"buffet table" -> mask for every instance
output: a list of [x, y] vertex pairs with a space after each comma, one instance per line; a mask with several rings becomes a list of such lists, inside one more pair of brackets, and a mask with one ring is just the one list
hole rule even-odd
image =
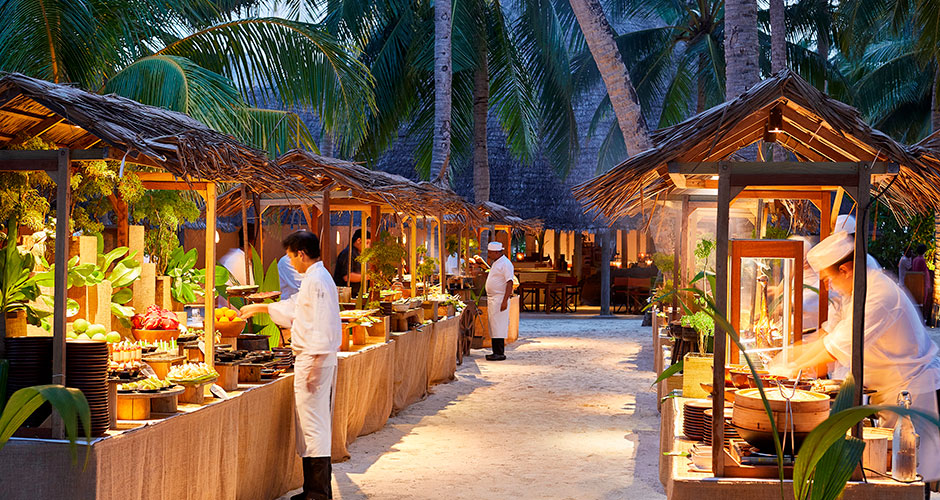
[[427, 395], [428, 383], [428, 369], [431, 333], [431, 326], [425, 326], [403, 333], [394, 333], [390, 335], [394, 352], [394, 378], [392, 414], [396, 414], [408, 406], [422, 399]]
[[[123, 500], [135, 500], [176, 498], [207, 499], [275, 498], [302, 485], [301, 462], [294, 449], [293, 374], [288, 374], [268, 383], [242, 386], [225, 401], [207, 397], [211, 403], [204, 405], [179, 404], [180, 412], [158, 420], [142, 421], [118, 421], [118, 430], [96, 439], [89, 445], [78, 445], [78, 463], [72, 464], [67, 441], [12, 438], [0, 455], [0, 470], [4, 470], [0, 484], [0, 497], [6, 500], [119, 498]], [[82, 470], [87, 449], [88, 465]]]
[[[735, 478], [715, 478], [710, 471], [701, 472], [693, 470], [689, 458], [682, 456], [667, 456], [662, 453], [689, 451], [695, 443], [685, 438], [682, 429], [682, 409], [686, 398], [676, 397], [663, 402], [660, 432], [660, 478], [669, 500], [725, 500], [729, 498], [779, 498], [780, 485], [777, 479]], [[924, 484], [920, 482], [909, 484], [902, 484], [889, 479], [878, 479], [869, 477], [868, 482], [850, 481], [845, 489], [843, 499], [888, 500], [922, 500], [924, 496]], [[784, 486], [786, 498], [793, 499], [793, 485], [791, 480], [786, 480]]]
[[332, 460], [335, 462], [347, 460], [350, 456], [347, 448], [357, 437], [375, 432], [383, 428], [391, 413], [394, 392], [395, 344], [382, 342], [355, 347], [355, 351], [338, 353], [337, 379], [332, 424]]
[[455, 378], [457, 351], [459, 336], [459, 316], [453, 316], [430, 324], [431, 331], [430, 348], [427, 367], [428, 371], [428, 381], [430, 385], [448, 382]]
[[[510, 314], [509, 330], [506, 345], [513, 343], [518, 339], [519, 331], [520, 295], [513, 295], [509, 302]], [[482, 333], [483, 339], [482, 347], [487, 348], [491, 347], [491, 339], [489, 331], [489, 326], [486, 300], [481, 300], [482, 304], [479, 308], [482, 313], [476, 318], [475, 331], [474, 335], [478, 336]]]

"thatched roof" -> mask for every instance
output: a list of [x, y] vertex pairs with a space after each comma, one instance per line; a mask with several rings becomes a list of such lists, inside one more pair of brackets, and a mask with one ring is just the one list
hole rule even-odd
[[542, 228], [542, 221], [537, 218], [524, 219], [515, 212], [501, 205], [491, 202], [484, 202], [478, 205], [479, 209], [488, 218], [488, 222], [492, 224], [511, 226], [510, 227], [532, 233], [538, 233]]
[[[653, 207], [655, 201], [678, 189], [670, 178], [667, 165], [671, 162], [695, 163], [725, 160], [737, 151], [763, 138], [772, 110], [782, 113], [782, 132], [777, 134], [777, 143], [791, 152], [801, 161], [832, 162], [890, 162], [899, 164], [900, 174], [883, 199], [896, 210], [923, 211], [940, 207], [940, 193], [933, 186], [940, 185], [940, 171], [923, 160], [917, 152], [869, 126], [855, 109], [824, 94], [790, 70], [785, 70], [756, 85], [737, 98], [700, 113], [677, 125], [656, 131], [651, 136], [654, 147], [635, 155], [607, 173], [576, 186], [574, 194], [589, 209], [594, 209], [609, 217], [638, 214]], [[882, 188], [876, 182], [872, 191]]]
[[[314, 195], [328, 188], [334, 191], [349, 191], [353, 199], [368, 204], [386, 205], [397, 211], [413, 215], [436, 215], [443, 213], [457, 216], [463, 221], [479, 223], [480, 217], [472, 206], [452, 191], [440, 188], [430, 183], [417, 183], [400, 176], [381, 171], [375, 171], [353, 162], [322, 156], [303, 150], [291, 150], [278, 159], [277, 164], [291, 180], [302, 183], [304, 192]], [[241, 205], [240, 190], [234, 189], [220, 196], [218, 202], [219, 215], [234, 215], [240, 211]], [[284, 196], [281, 190], [254, 191], [261, 196]], [[293, 196], [298, 204], [310, 202], [311, 196]]]
[[[184, 114], [144, 104], [116, 95], [100, 95], [69, 86], [56, 84], [15, 73], [0, 73], [0, 149], [37, 135], [58, 146], [76, 150], [107, 146], [121, 152], [129, 162], [159, 167], [177, 176], [209, 180], [246, 182], [258, 186], [274, 186], [279, 180], [278, 168], [268, 161], [264, 152], [243, 145], [233, 137], [218, 132]], [[300, 186], [281, 183], [282, 188], [290, 190]]]

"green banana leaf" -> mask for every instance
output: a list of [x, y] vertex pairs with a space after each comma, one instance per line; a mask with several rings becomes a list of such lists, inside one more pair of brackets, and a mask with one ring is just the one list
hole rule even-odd
[[[254, 249], [250, 247], [251, 255], [253, 276], [256, 282], [259, 286], [259, 292], [277, 291], [280, 287], [279, 276], [277, 266], [277, 260], [272, 261], [266, 272], [260, 257]], [[257, 314], [252, 317], [252, 321], [257, 328], [256, 334], [260, 334], [268, 336], [269, 342], [269, 346], [273, 348], [279, 345], [281, 340], [279, 327], [275, 324], [268, 314]]]
[[678, 361], [678, 362], [670, 366], [663, 371], [651, 385], [651, 387], [662, 381], [667, 379], [673, 375], [683, 370], [684, 361]]
[[[55, 411], [59, 413], [64, 424], [73, 461], [77, 459], [76, 450], [76, 443], [78, 439], [78, 423], [80, 418], [85, 434], [86, 443], [91, 440], [90, 431], [90, 411], [87, 400], [80, 390], [59, 385], [50, 384], [23, 388], [17, 391], [11, 396], [0, 417], [0, 451], [25, 420], [45, 402], [49, 402]], [[90, 449], [86, 447], [86, 463]]]
[[0, 359], [0, 413], [2, 413], [6, 403], [6, 395], [9, 372], [9, 364], [8, 360], [4, 359]]

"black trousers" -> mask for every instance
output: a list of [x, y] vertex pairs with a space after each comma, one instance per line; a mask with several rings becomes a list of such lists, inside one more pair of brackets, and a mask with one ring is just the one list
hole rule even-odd
[[505, 345], [505, 339], [501, 338], [491, 338], [492, 346], [492, 350], [494, 355], [504, 355]]
[[306, 457], [302, 458], [304, 478], [303, 488], [303, 492], [307, 500], [328, 500], [333, 498], [331, 486], [331, 457]]

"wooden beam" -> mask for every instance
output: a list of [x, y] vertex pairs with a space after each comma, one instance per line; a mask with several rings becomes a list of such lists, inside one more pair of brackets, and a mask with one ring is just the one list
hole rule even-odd
[[0, 170], [13, 171], [38, 171], [57, 172], [59, 167], [59, 154], [57, 150], [0, 150]]
[[205, 308], [204, 322], [205, 340], [205, 362], [211, 369], [214, 364], [214, 332], [215, 276], [216, 254], [216, 247], [215, 236], [217, 224], [216, 213], [216, 205], [217, 199], [216, 184], [211, 182], [206, 185], [205, 201], [206, 205], [205, 258], [206, 269], [205, 276], [204, 304]]
[[246, 272], [246, 278], [248, 282], [243, 284], [251, 285], [254, 284], [251, 262], [251, 251], [249, 243], [251, 239], [248, 233], [247, 211], [248, 199], [245, 183], [240, 186], [240, 198], [241, 202], [240, 206], [241, 218], [242, 218], [241, 225], [243, 249], [245, 256], [244, 260]]
[[445, 233], [446, 231], [444, 222], [444, 214], [440, 213], [437, 218], [438, 224], [438, 243], [439, 265], [441, 289], [442, 293], [447, 293], [447, 287], [445, 263], [448, 256], [445, 250]]
[[[70, 179], [70, 153], [67, 148], [51, 152], [57, 155], [56, 192], [56, 219], [57, 217], [55, 248], [53, 331], [53, 351], [52, 384], [66, 385], [66, 322], [68, 279], [68, 267], [70, 232], [69, 228], [71, 216], [70, 209], [71, 198]], [[64, 423], [58, 413], [53, 412], [53, 437], [59, 439], [64, 437]]]
[[[729, 162], [734, 175], [760, 175], [767, 177], [769, 173], [774, 176], [788, 174], [796, 174], [805, 176], [812, 175], [857, 175], [859, 168], [859, 162], [804, 162], [782, 161], [780, 162]], [[670, 173], [674, 172], [689, 175], [718, 175], [721, 162], [672, 162], [668, 164]], [[899, 173], [899, 167], [896, 163], [882, 162], [864, 163], [864, 169], [873, 175], [890, 175]], [[784, 184], [767, 178], [762, 184], [753, 184], [759, 186]]]
[[331, 196], [328, 188], [323, 193], [321, 203], [321, 221], [320, 225], [321, 233], [320, 241], [321, 245], [321, 258], [326, 268], [330, 271], [333, 261], [333, 256], [332, 249], [334, 244], [331, 240], [332, 232], [330, 217], [331, 210], [330, 205]]
[[835, 129], [823, 119], [809, 116], [812, 112], [791, 101], [784, 108], [784, 121], [790, 121], [818, 137], [832, 148], [845, 152], [847, 159], [862, 161], [870, 161], [876, 157], [877, 152], [862, 142], [849, 135], [844, 135]]
[[5, 144], [7, 147], [21, 144], [31, 138], [42, 134], [66, 119], [58, 115], [51, 115], [38, 123], [33, 125], [17, 134], [16, 136]]
[[[728, 292], [729, 288], [728, 275], [730, 206], [732, 200], [731, 189], [731, 170], [727, 163], [723, 162], [718, 172], [719, 178], [716, 225], [716, 280], [715, 293], [716, 313], [728, 318]], [[727, 332], [716, 323], [714, 339], [713, 380], [714, 394], [712, 403], [714, 415], [724, 415], [724, 370], [726, 354]], [[721, 478], [724, 474], [724, 447], [714, 446], [712, 452], [712, 460], [714, 475]], [[724, 420], [716, 417], [711, 428], [713, 443], [724, 443]]]
[[688, 188], [686, 176], [681, 173], [675, 173], [670, 170], [669, 175], [670, 179], [677, 188], [684, 189]]
[[693, 146], [679, 157], [680, 161], [693, 161], [703, 159], [707, 159], [706, 156], [714, 156], [716, 151], [724, 150], [728, 144], [735, 144], [739, 143], [746, 137], [750, 137], [758, 132], [763, 136], [763, 125], [767, 120], [769, 116], [769, 111], [762, 109], [757, 111], [751, 116], [738, 122], [734, 128], [725, 132], [714, 145], [712, 144], [713, 138], [702, 142]]
[[147, 189], [158, 190], [173, 190], [184, 191], [191, 190], [201, 192], [205, 192], [209, 183], [205, 182], [200, 182], [186, 183], [182, 181], [142, 181], [142, 186]]
[[[856, 223], [852, 305], [852, 360], [851, 373], [857, 382], [854, 397], [854, 406], [862, 406], [864, 373], [864, 349], [865, 309], [867, 293], [867, 239], [868, 231], [867, 216], [870, 194], [870, 175], [860, 167], [858, 174], [858, 187], [855, 194], [856, 206]], [[861, 440], [862, 434], [861, 422], [853, 428], [853, 436]]]

